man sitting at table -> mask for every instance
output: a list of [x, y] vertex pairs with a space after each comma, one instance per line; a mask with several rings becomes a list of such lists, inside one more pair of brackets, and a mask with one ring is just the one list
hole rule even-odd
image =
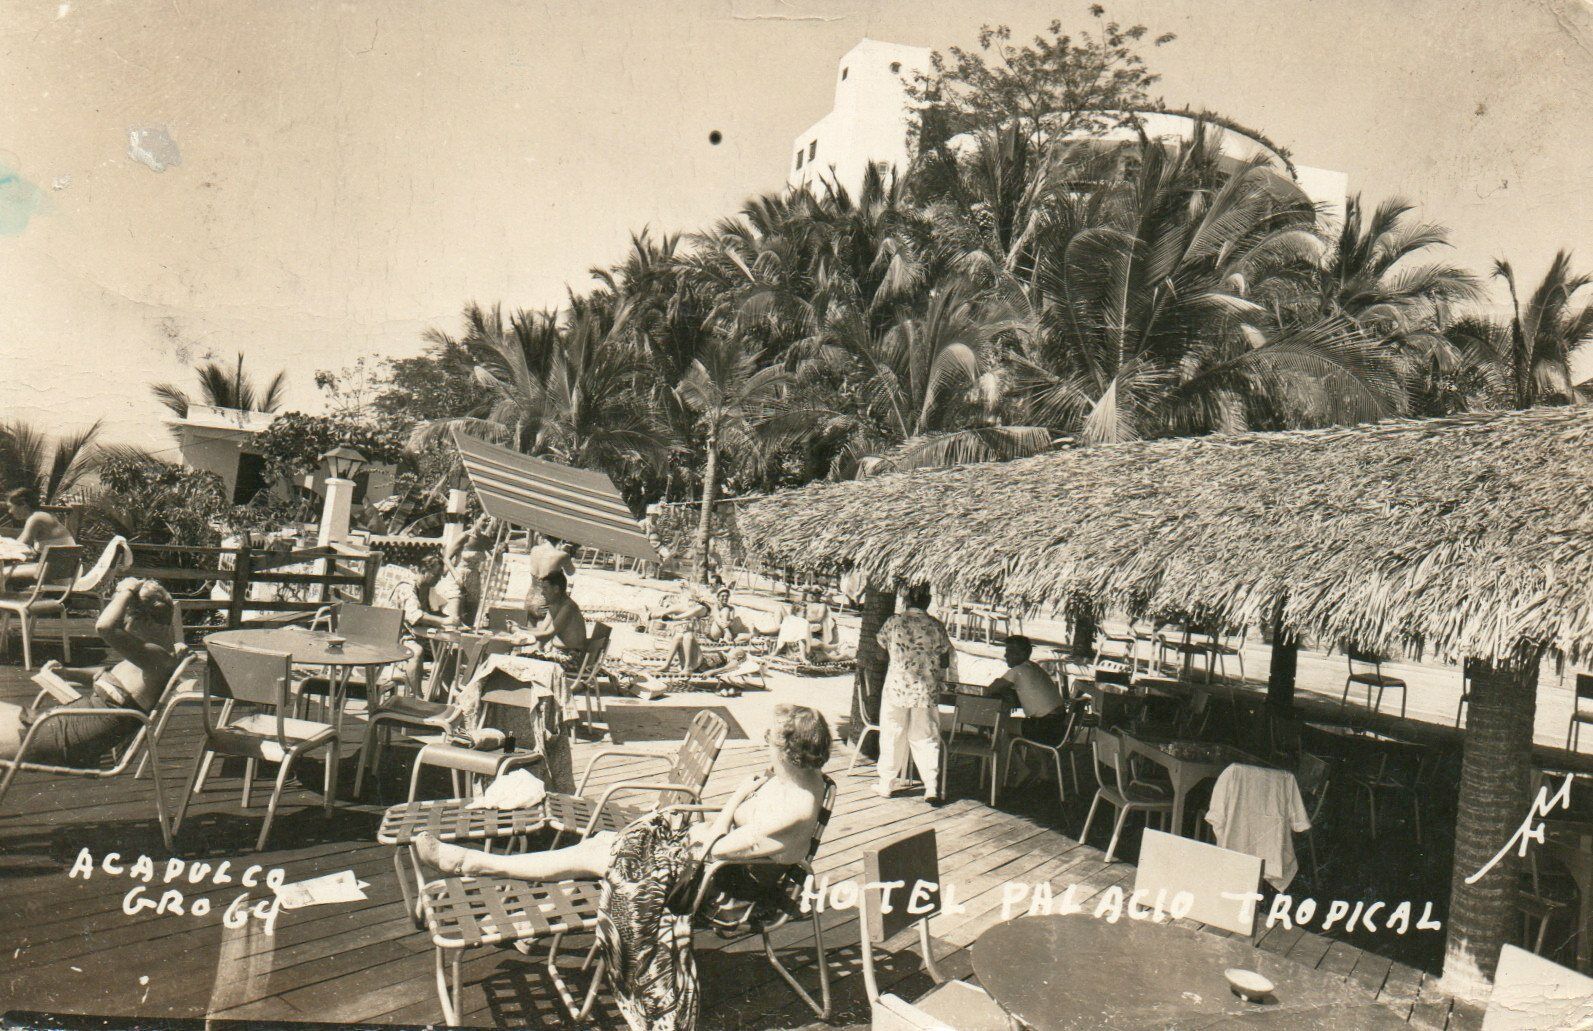
[[1067, 727], [1069, 706], [1065, 690], [1059, 687], [1045, 670], [1032, 661], [1033, 644], [1028, 637], [1013, 634], [1006, 639], [1005, 658], [1009, 669], [990, 684], [989, 694], [1004, 699], [1008, 705], [1020, 705], [1024, 713], [1022, 737], [1053, 746], [1062, 743]]
[[569, 596], [567, 581], [562, 571], [555, 570], [541, 581], [543, 590], [530, 607], [530, 615], [539, 620], [535, 625], [522, 629], [511, 627], [517, 634], [521, 643], [529, 645], [533, 654], [558, 661], [568, 669], [577, 670], [587, 646], [587, 633], [584, 615], [578, 604]]

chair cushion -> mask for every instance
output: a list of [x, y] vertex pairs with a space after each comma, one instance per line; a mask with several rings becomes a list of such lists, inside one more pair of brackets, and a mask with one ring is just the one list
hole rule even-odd
[[448, 707], [445, 703], [432, 701], [400, 695], [385, 702], [378, 707], [376, 715], [387, 717], [421, 720], [431, 720], [441, 715]]
[[1350, 682], [1382, 687], [1396, 687], [1401, 688], [1405, 687], [1405, 682], [1401, 679], [1395, 677], [1370, 673], [1355, 673], [1348, 678]]
[[951, 980], [938, 985], [916, 1001], [915, 1007], [933, 1018], [962, 1031], [1007, 1031], [1012, 1025], [1007, 1013], [982, 989], [965, 981]]

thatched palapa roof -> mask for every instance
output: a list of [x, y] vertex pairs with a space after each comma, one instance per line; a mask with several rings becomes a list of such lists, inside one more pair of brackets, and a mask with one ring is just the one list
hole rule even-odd
[[1023, 611], [1063, 611], [1081, 598], [1109, 610], [1198, 612], [1231, 626], [1259, 626], [1283, 596], [1285, 625], [1310, 638], [1376, 649], [1423, 650], [1448, 660], [1505, 658], [1523, 640], [1544, 643], [1576, 663], [1593, 656], [1593, 407], [1586, 406], [1330, 429], [1185, 438], [1061, 451], [1016, 461], [809, 486], [741, 506], [738, 529], [752, 553], [768, 562], [815, 570], [854, 564], [877, 584], [929, 581], [939, 593], [996, 594]]

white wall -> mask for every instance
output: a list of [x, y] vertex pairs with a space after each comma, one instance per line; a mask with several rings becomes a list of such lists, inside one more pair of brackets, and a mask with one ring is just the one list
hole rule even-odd
[[[836, 63], [835, 92], [833, 110], [795, 138], [789, 155], [787, 182], [794, 187], [814, 186], [820, 178], [833, 178], [851, 192], [858, 190], [870, 162], [879, 162], [904, 171], [909, 161], [907, 142], [910, 115], [905, 84], [914, 73], [928, 70], [930, 49], [864, 39]], [[795, 168], [795, 155], [802, 147], [803, 167]], [[811, 163], [806, 155], [816, 141], [818, 147]]]

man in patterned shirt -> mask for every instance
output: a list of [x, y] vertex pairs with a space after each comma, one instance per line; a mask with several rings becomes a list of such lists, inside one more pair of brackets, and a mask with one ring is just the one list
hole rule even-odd
[[879, 795], [889, 797], [905, 767], [904, 745], [925, 782], [926, 800], [937, 806], [942, 803], [938, 781], [941, 743], [939, 729], [938, 698], [956, 654], [945, 626], [926, 611], [931, 599], [927, 584], [910, 588], [904, 595], [905, 610], [892, 616], [882, 627], [877, 641], [889, 654], [889, 665], [882, 690], [879, 721], [880, 728]]

